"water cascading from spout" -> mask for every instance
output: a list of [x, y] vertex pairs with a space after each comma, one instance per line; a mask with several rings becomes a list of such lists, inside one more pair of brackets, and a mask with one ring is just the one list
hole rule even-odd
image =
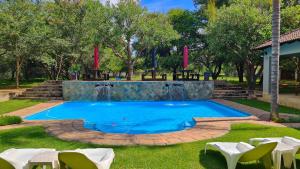
[[94, 87], [96, 87], [97, 97], [98, 102], [100, 100], [107, 101], [111, 101], [111, 89], [113, 86], [113, 84], [107, 83], [105, 84], [98, 84]]
[[169, 84], [165, 84], [165, 86], [167, 90], [167, 96], [168, 100], [172, 101], [173, 99], [171, 91], [171, 85]]
[[181, 101], [185, 100], [185, 91], [184, 84], [176, 83], [172, 83], [174, 84], [166, 84], [165, 87], [167, 88], [167, 92], [168, 98], [170, 101], [177, 100], [181, 100]]

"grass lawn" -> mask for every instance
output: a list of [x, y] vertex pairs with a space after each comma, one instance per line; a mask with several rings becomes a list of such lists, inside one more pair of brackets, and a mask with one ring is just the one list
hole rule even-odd
[[[160, 147], [141, 146], [123, 147], [113, 147], [116, 154], [115, 161], [113, 162], [112, 169], [226, 169], [226, 161], [217, 151], [209, 150], [205, 156], [204, 151], [205, 144], [209, 141], [232, 141], [236, 142], [243, 141], [247, 142], [249, 138], [258, 137], [269, 137], [290, 136], [300, 138], [300, 131], [289, 128], [282, 128], [248, 124], [235, 124], [232, 128], [231, 132], [222, 137], [205, 141], [200, 141], [191, 143]], [[104, 147], [99, 145], [87, 144], [76, 142], [63, 141], [47, 135], [42, 127], [29, 127], [25, 128], [15, 129], [0, 131], [0, 152], [9, 148], [55, 148], [58, 150], [82, 148], [87, 148]], [[239, 164], [237, 169], [258, 169], [264, 167], [251, 163], [253, 164]], [[300, 165], [300, 160], [298, 160], [298, 165]]]
[[[230, 100], [241, 104], [246, 105], [260, 109], [266, 111], [270, 111], [270, 103], [257, 100], [251, 99], [252, 100], [248, 99], [234, 99]], [[296, 114], [300, 115], [300, 110], [298, 109], [288, 107], [284, 106], [280, 106], [279, 108], [279, 112], [281, 113], [290, 114]]]
[[28, 107], [41, 103], [43, 101], [29, 100], [10, 100], [8, 101], [0, 102], [0, 115], [14, 111], [20, 109]]
[[[33, 79], [35, 80], [25, 81], [21, 81], [20, 84], [20, 88], [31, 88], [40, 84], [45, 80], [43, 79]], [[16, 85], [15, 80], [0, 80], [0, 89], [13, 89], [17, 86], [14, 85]]]

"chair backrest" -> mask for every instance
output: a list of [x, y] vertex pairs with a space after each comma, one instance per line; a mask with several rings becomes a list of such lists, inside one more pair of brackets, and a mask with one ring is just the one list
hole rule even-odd
[[0, 157], [0, 169], [15, 169], [15, 167], [9, 163], [9, 162], [4, 159]]
[[267, 143], [263, 143], [258, 145], [258, 146], [247, 152], [239, 159], [240, 162], [244, 162], [255, 161], [260, 159], [265, 156], [269, 154], [274, 150], [278, 143], [276, 142], [269, 142]]
[[97, 169], [97, 166], [89, 159], [84, 155], [80, 153], [76, 152], [60, 152], [58, 155], [59, 162], [61, 167], [61, 169], [71, 168], [72, 169]]

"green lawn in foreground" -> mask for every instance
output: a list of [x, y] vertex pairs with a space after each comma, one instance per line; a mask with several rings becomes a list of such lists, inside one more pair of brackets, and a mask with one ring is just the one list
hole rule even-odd
[[[230, 100], [241, 104], [246, 105], [260, 109], [266, 111], [270, 111], [270, 103], [257, 100], [251, 99], [234, 99]], [[300, 110], [298, 109], [288, 107], [284, 106], [280, 106], [279, 108], [279, 112], [281, 113], [290, 114], [296, 114], [300, 115]]]
[[10, 100], [8, 101], [0, 102], [0, 115], [14, 111], [20, 109], [32, 106], [40, 103], [44, 101], [28, 100]]
[[[113, 147], [116, 154], [115, 161], [113, 162], [112, 169], [226, 169], [226, 161], [217, 151], [209, 150], [205, 156], [204, 152], [205, 144], [210, 141], [229, 141], [238, 142], [243, 141], [247, 142], [249, 138], [258, 137], [271, 137], [290, 136], [300, 138], [300, 131], [289, 128], [281, 128], [249, 124], [235, 124], [230, 132], [222, 137], [214, 139], [170, 146], [156, 147], [143, 146], [121, 147]], [[42, 127], [26, 127], [28, 128], [15, 129], [3, 131], [0, 131], [0, 151], [1, 151], [11, 148], [39, 148], [43, 147], [48, 148], [55, 148], [59, 150], [70, 149], [104, 147], [99, 145], [86, 144], [77, 142], [71, 142], [63, 141], [47, 135]], [[239, 164], [237, 169], [259, 169], [263, 167], [254, 164], [243, 165]], [[300, 160], [297, 160], [299, 166], [300, 164]]]

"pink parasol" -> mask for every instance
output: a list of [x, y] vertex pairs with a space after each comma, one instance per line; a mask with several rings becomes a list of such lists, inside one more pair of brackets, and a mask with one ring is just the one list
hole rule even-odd
[[94, 68], [95, 70], [99, 69], [99, 48], [97, 44], [94, 48]]
[[188, 57], [189, 53], [188, 48], [187, 46], [184, 47], [183, 58], [183, 67], [184, 69], [188, 67]]

